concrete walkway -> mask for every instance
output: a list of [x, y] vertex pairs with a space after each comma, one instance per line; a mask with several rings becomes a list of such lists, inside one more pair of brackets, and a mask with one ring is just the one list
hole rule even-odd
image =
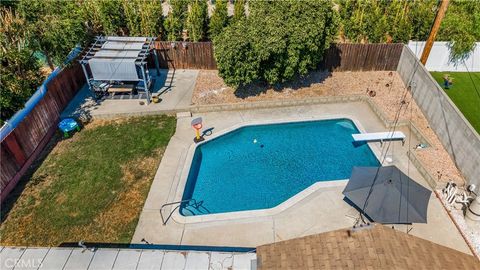
[[196, 251], [176, 251], [149, 249], [109, 249], [105, 248], [93, 250], [78, 248], [50, 248], [0, 247], [0, 269], [4, 270], [19, 269], [65, 270], [69, 269], [74, 270], [128, 270], [159, 269], [170, 270], [197, 269], [214, 270], [226, 269], [245, 270], [256, 269], [256, 253], [250, 253], [216, 252]]
[[[191, 100], [196, 80], [198, 74], [198, 70], [161, 70], [160, 76], [156, 76], [156, 71], [151, 70], [152, 78], [156, 80], [152, 90], [153, 95], [158, 94], [162, 101], [156, 104], [150, 103], [148, 106], [145, 99], [127, 99], [128, 95], [123, 99], [107, 99], [96, 101], [92, 98], [87, 85], [81, 89], [63, 112], [61, 118], [70, 117], [89, 119], [93, 117], [100, 118], [107, 118], [134, 115], [169, 113], [177, 111], [188, 110], [191, 104]], [[145, 103], [141, 106], [140, 102]]]
[[[336, 103], [291, 107], [222, 112], [211, 112], [178, 118], [176, 133], [171, 139], [162, 159], [140, 217], [132, 242], [138, 244], [143, 237], [151, 243], [183, 245], [242, 246], [253, 247], [283, 240], [350, 227], [358, 216], [358, 212], [343, 200], [342, 192], [344, 184], [334, 185], [317, 190], [279, 213], [257, 217], [241, 217], [224, 220], [216, 220], [205, 222], [185, 223], [171, 218], [165, 227], [162, 223], [159, 210], [164, 203], [176, 201], [185, 188], [180, 183], [181, 178], [185, 176], [185, 167], [189, 150], [192, 144], [193, 132], [190, 126], [191, 118], [200, 116], [204, 118], [204, 128], [213, 128], [213, 136], [238, 124], [247, 124], [253, 121], [278, 120], [309, 120], [321, 118], [342, 116], [357, 119], [365, 132], [379, 132], [387, 129], [368, 104], [364, 102], [351, 102], [349, 103]], [[471, 254], [468, 247], [436, 197], [432, 195], [428, 210], [428, 223], [409, 226], [395, 226], [395, 228], [405, 232], [409, 228], [411, 234], [460, 251]], [[396, 142], [392, 144], [393, 163], [419, 183], [428, 188], [427, 182], [409, 161], [406, 154], [409, 143]], [[418, 144], [418, 138], [410, 135], [409, 128], [403, 127], [399, 129], [405, 133], [412, 146]], [[380, 143], [370, 145], [378, 157], [381, 151]], [[168, 215], [170, 208], [166, 208], [164, 212]]]

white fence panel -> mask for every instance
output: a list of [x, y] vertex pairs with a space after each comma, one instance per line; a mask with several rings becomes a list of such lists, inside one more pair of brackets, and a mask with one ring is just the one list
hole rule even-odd
[[[456, 71], [460, 72], [471, 71], [480, 72], [480, 42], [477, 42], [474, 51], [470, 54], [468, 59], [465, 59], [465, 64], [462, 60], [458, 63], [453, 63], [449, 61], [450, 51], [448, 46], [448, 42], [434, 42], [433, 46], [428, 59], [426, 65], [427, 70], [432, 71], [449, 71], [453, 72]], [[414, 52], [418, 59], [422, 54], [425, 43], [424, 41], [409, 41], [408, 46], [412, 52]]]

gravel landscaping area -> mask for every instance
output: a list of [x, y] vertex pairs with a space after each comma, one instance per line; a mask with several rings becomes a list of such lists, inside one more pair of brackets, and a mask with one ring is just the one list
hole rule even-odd
[[292, 83], [270, 87], [259, 84], [242, 88], [235, 90], [225, 85], [223, 81], [218, 75], [218, 71], [200, 71], [198, 76], [193, 95], [192, 102], [197, 105], [245, 102], [252, 102], [277, 99], [301, 99], [310, 97], [329, 96], [366, 95], [382, 110], [387, 118], [393, 121], [399, 113], [399, 120], [411, 120], [429, 142], [431, 147], [423, 149], [413, 150], [426, 169], [440, 184], [444, 184], [451, 180], [463, 185], [465, 181], [454, 163], [429, 125], [423, 114], [406, 89], [400, 77], [396, 72], [382, 71], [356, 72], [313, 72], [309, 75]]

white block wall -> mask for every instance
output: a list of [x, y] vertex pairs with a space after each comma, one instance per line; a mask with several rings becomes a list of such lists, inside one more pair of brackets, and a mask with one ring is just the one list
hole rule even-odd
[[[460, 63], [453, 63], [449, 61], [450, 51], [448, 46], [448, 42], [434, 42], [433, 46], [428, 59], [426, 65], [427, 70], [431, 71], [435, 71], [466, 72], [467, 70], [471, 72], [480, 72], [480, 42], [477, 42], [474, 51], [470, 54], [468, 59], [466, 59], [464, 64], [462, 60]], [[408, 46], [412, 52], [413, 52], [419, 59], [423, 51], [425, 45], [425, 41], [409, 41]]]

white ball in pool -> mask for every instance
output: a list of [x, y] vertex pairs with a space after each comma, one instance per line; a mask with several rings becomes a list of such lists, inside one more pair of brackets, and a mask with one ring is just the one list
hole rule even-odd
[[254, 139], [253, 142], [255, 145], [257, 143], [257, 139]]

